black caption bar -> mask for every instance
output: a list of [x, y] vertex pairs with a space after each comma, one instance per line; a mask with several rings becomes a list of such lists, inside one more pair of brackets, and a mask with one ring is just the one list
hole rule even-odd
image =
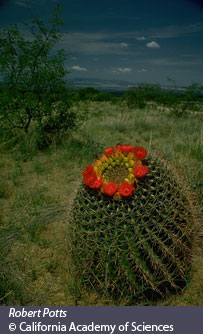
[[163, 307], [156, 306], [152, 307], [148, 306], [142, 307], [138, 306], [130, 307], [103, 306], [99, 307], [74, 307], [70, 306], [64, 307], [36, 307], [28, 306], [22, 307], [14, 306], [12, 307], [0, 307], [0, 333], [5, 334], [40, 333], [59, 333], [82, 334], [88, 333], [92, 334], [135, 334], [149, 333], [158, 334], [168, 333], [177, 334], [190, 334], [202, 332], [203, 328], [202, 318], [203, 316], [203, 306], [181, 307], [177, 306]]

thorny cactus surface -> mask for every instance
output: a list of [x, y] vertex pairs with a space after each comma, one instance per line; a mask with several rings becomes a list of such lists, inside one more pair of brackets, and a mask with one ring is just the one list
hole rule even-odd
[[72, 258], [79, 277], [83, 283], [88, 285], [100, 293], [109, 295], [116, 299], [124, 298], [140, 301], [153, 300], [179, 291], [185, 287], [190, 272], [195, 232], [195, 213], [192, 202], [190, 192], [185, 188], [184, 183], [167, 161], [157, 157], [149, 156], [145, 161], [149, 171], [145, 178], [139, 181], [139, 186], [130, 197], [117, 201], [110, 197], [97, 192], [82, 184], [79, 189], [72, 207], [69, 232], [72, 249]]

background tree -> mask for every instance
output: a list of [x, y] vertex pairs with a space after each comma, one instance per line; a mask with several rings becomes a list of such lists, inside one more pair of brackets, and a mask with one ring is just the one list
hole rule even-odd
[[53, 14], [47, 25], [37, 16], [32, 19], [31, 24], [26, 25], [27, 29], [25, 34], [20, 32], [17, 25], [12, 25], [0, 31], [0, 79], [2, 88], [0, 92], [0, 126], [4, 129], [23, 129], [27, 134], [30, 127], [49, 133], [58, 132], [64, 129], [69, 129], [76, 126], [76, 115], [69, 110], [70, 104], [70, 91], [66, 89], [65, 77], [68, 72], [64, 65], [66, 58], [64, 50], [57, 50], [55, 46], [62, 36], [57, 29], [63, 24], [59, 17], [61, 9], [58, 5], [53, 12]]

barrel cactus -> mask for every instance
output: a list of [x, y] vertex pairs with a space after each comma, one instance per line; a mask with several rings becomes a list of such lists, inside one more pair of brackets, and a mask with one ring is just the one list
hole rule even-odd
[[71, 244], [72, 259], [81, 282], [93, 288], [100, 293], [109, 295], [115, 299], [125, 298], [142, 302], [157, 299], [179, 291], [185, 286], [189, 278], [191, 265], [196, 225], [195, 212], [191, 195], [181, 177], [174, 170], [167, 161], [155, 155], [148, 155], [145, 149], [128, 145], [119, 145], [114, 148], [108, 148], [101, 157], [83, 171], [84, 182], [80, 185], [72, 207], [70, 220], [69, 233]]

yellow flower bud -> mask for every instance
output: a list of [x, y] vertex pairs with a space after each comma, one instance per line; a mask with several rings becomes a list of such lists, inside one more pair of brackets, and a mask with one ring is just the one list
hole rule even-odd
[[107, 159], [107, 157], [103, 154], [100, 158], [101, 163], [102, 162], [105, 162]]
[[117, 151], [114, 155], [115, 159], [120, 159], [120, 155]]
[[131, 167], [134, 167], [135, 163], [135, 161], [131, 159], [129, 162], [129, 163]]
[[102, 177], [104, 181], [103, 184], [107, 183], [106, 182], [106, 176], [107, 176], [105, 172]]
[[99, 160], [96, 160], [95, 163], [96, 166], [101, 166], [102, 164], [103, 163]]
[[139, 166], [143, 164], [142, 163], [140, 160], [136, 160], [135, 165], [135, 166]]
[[132, 181], [133, 180], [134, 182], [135, 176], [134, 178], [134, 174], [130, 173], [129, 175], [129, 179]]
[[125, 156], [124, 154], [119, 152], [120, 158], [120, 159], [124, 160]]
[[113, 197], [114, 200], [120, 200], [121, 198], [121, 196], [119, 192], [116, 192]]
[[132, 159], [134, 158], [134, 153], [130, 152], [128, 155], [129, 158]]

